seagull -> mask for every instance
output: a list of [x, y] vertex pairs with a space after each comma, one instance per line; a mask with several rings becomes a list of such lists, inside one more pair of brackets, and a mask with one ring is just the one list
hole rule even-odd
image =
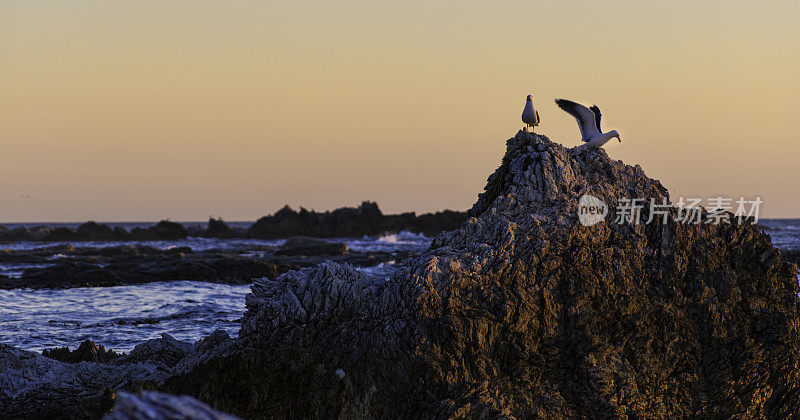
[[576, 119], [579, 125], [582, 136], [582, 141], [593, 146], [602, 146], [615, 136], [621, 143], [621, 138], [616, 130], [612, 130], [604, 134], [600, 127], [601, 113], [600, 109], [595, 105], [590, 108], [572, 101], [563, 99], [556, 99], [555, 101], [558, 106]]
[[538, 126], [540, 120], [538, 112], [534, 108], [532, 99], [532, 95], [527, 95], [526, 102], [522, 115], [522, 121], [527, 124], [525, 128], [527, 132], [527, 127], [531, 127], [531, 133], [533, 133], [533, 127]]

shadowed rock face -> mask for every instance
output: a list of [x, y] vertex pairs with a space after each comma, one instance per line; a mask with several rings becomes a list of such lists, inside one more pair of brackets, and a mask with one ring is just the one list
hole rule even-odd
[[[154, 387], [176, 394], [189, 394], [219, 409], [247, 418], [284, 417], [404, 417], [501, 416], [530, 417], [631, 416], [638, 417], [699, 416], [786, 417], [800, 409], [800, 372], [797, 267], [785, 261], [768, 237], [751, 225], [616, 224], [608, 221], [587, 228], [576, 221], [577, 203], [582, 194], [591, 194], [612, 205], [619, 198], [666, 198], [667, 190], [641, 170], [610, 159], [602, 149], [567, 149], [541, 136], [521, 133], [509, 140], [506, 156], [471, 211], [472, 218], [455, 230], [438, 235], [427, 252], [409, 260], [389, 281], [378, 281], [346, 265], [331, 262], [253, 283], [238, 340], [217, 334], [193, 346], [182, 346], [163, 339], [153, 344], [161, 350], [129, 359], [139, 367], [166, 350], [170, 363], [152, 362], [163, 372], [151, 380]], [[16, 373], [33, 362], [6, 356]], [[125, 358], [113, 362], [116, 369], [124, 367]], [[9, 405], [1, 391], [0, 408]]]
[[154, 420], [170, 420], [181, 419], [204, 420], [238, 420], [238, 418], [217, 411], [189, 396], [174, 396], [152, 391], [137, 395], [123, 392], [119, 394], [112, 413], [105, 416], [103, 420], [139, 420], [143, 419]]
[[576, 221], [578, 197], [589, 193], [613, 205], [618, 198], [667, 198], [667, 190], [641, 170], [610, 159], [603, 149], [567, 149], [543, 137], [521, 133], [508, 141], [508, 152], [471, 211], [473, 217], [456, 230], [440, 234], [426, 253], [405, 263], [405, 269], [381, 284], [346, 266], [329, 263], [253, 284], [238, 342], [242, 349], [199, 363], [193, 370], [166, 380], [168, 391], [192, 394], [216, 407], [245, 417], [288, 416], [519, 416], [728, 416], [785, 416], [800, 409], [799, 327], [796, 266], [786, 262], [767, 236], [750, 225], [620, 224], [605, 222], [587, 228]]

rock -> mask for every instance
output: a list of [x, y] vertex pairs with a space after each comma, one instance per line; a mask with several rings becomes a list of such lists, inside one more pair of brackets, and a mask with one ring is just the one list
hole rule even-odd
[[345, 244], [338, 244], [312, 238], [291, 240], [279, 253], [275, 247], [261, 245], [224, 250], [205, 250], [196, 252], [188, 247], [173, 247], [163, 250], [152, 246], [132, 245], [75, 248], [69, 244], [25, 250], [0, 250], [0, 263], [40, 265], [26, 269], [19, 277], [0, 276], [0, 289], [29, 288], [39, 289], [52, 288], [100, 287], [147, 283], [151, 282], [184, 280], [234, 284], [249, 284], [253, 278], [266, 277], [273, 278], [282, 273], [299, 268], [311, 267], [328, 260], [350, 264], [360, 267], [369, 267], [392, 261], [399, 261], [417, 254], [413, 251], [381, 252], [349, 252]]
[[44, 357], [68, 363], [76, 363], [84, 361], [91, 362], [108, 362], [121, 356], [121, 354], [117, 353], [110, 349], [106, 350], [103, 345], [98, 345], [90, 340], [84, 340], [76, 350], [72, 351], [67, 347], [46, 349], [41, 353]]
[[48, 234], [44, 240], [49, 241], [55, 242], [64, 241], [73, 241], [77, 239], [75, 232], [68, 228], [64, 227], [60, 227], [52, 230]]
[[79, 226], [76, 231], [76, 235], [80, 240], [91, 241], [102, 241], [125, 240], [129, 237], [127, 233], [123, 228], [122, 231], [113, 229], [107, 225], [101, 224], [91, 221], [90, 221]]
[[174, 396], [149, 390], [140, 395], [124, 392], [119, 393], [112, 413], [105, 416], [103, 420], [172, 420], [181, 419], [204, 420], [235, 420], [239, 418], [215, 410], [190, 396]]
[[800, 250], [784, 250], [786, 251], [782, 251], [788, 261], [792, 262], [798, 265], [800, 265]]
[[232, 229], [220, 218], [216, 219], [209, 217], [208, 226], [204, 234], [206, 237], [221, 238], [231, 238], [239, 236], [236, 232]]
[[119, 358], [110, 363], [81, 362], [72, 364], [51, 359], [38, 354], [17, 349], [0, 343], [0, 418], [99, 418], [112, 407], [115, 389], [139, 389], [144, 386], [151, 387], [157, 386], [171, 373], [150, 362], [134, 363], [125, 363]]
[[[800, 306], [797, 268], [772, 246], [770, 238], [751, 224], [733, 225], [658, 223], [632, 225], [605, 222], [585, 227], [577, 221], [578, 200], [586, 193], [613, 204], [620, 198], [660, 198], [668, 191], [640, 169], [610, 159], [602, 148], [567, 149], [541, 136], [521, 132], [508, 141], [506, 156], [469, 213], [472, 217], [455, 230], [438, 234], [428, 251], [410, 259], [388, 280], [371, 277], [347, 264], [330, 262], [254, 282], [237, 340], [218, 332], [193, 346], [166, 338], [110, 362], [67, 364], [0, 345], [0, 417], [97, 416], [116, 390], [154, 389], [197, 398], [217, 409], [247, 418], [282, 417], [338, 417], [355, 418], [410, 417], [530, 418], [625, 417], [645, 418], [690, 417], [787, 418], [800, 410]], [[642, 210], [645, 217], [653, 210], [647, 203]]]
[[275, 255], [303, 255], [308, 256], [331, 255], [344, 255], [348, 253], [348, 246], [344, 243], [333, 243], [322, 239], [306, 237], [296, 237], [288, 238], [282, 247], [275, 252]]
[[43, 240], [50, 235], [53, 229], [47, 226], [42, 225], [39, 225], [28, 228], [23, 228], [29, 236], [30, 240], [38, 241]]
[[193, 347], [191, 344], [177, 340], [168, 334], [162, 333], [161, 338], [149, 340], [134, 347], [130, 353], [116, 362], [124, 364], [135, 362], [145, 362], [154, 363], [165, 370], [173, 367], [191, 352]]
[[176, 240], [188, 238], [188, 230], [181, 224], [164, 220], [152, 227], [146, 229], [140, 228], [131, 229], [130, 236], [132, 240], [148, 241], [153, 240]]
[[603, 149], [566, 149], [543, 136], [521, 133], [509, 140], [506, 156], [471, 211], [472, 218], [456, 230], [438, 235], [428, 251], [413, 259], [387, 281], [377, 281], [345, 265], [330, 263], [254, 282], [238, 339], [239, 347], [165, 380], [164, 390], [198, 396], [215, 407], [245, 417], [615, 417], [788, 417], [800, 409], [800, 332], [797, 269], [772, 247], [769, 238], [752, 225], [616, 224], [608, 221], [589, 227], [577, 223], [577, 200], [586, 193], [613, 204], [620, 198], [666, 198], [667, 190], [641, 170], [610, 159]]
[[0, 289], [6, 288], [60, 288], [83, 287], [106, 287], [126, 284], [119, 275], [113, 271], [87, 262], [65, 261], [43, 268], [31, 268], [25, 269], [21, 277], [4, 282], [0, 282]]
[[340, 208], [329, 212], [319, 213], [301, 208], [299, 212], [285, 206], [273, 215], [260, 218], [247, 230], [247, 237], [263, 239], [279, 239], [294, 236], [306, 236], [324, 238], [373, 236], [391, 232], [398, 232], [406, 230], [433, 235], [444, 230], [455, 228], [466, 219], [465, 213], [452, 212], [450, 211], [417, 216], [413, 213], [405, 213], [393, 215], [384, 215], [376, 203], [366, 201], [356, 208]]

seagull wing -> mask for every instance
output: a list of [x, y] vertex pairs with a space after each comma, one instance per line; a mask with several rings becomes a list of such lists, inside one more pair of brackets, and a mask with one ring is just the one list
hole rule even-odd
[[569, 100], [561, 99], [556, 99], [555, 102], [560, 108], [570, 114], [577, 120], [582, 136], [582, 141], [586, 142], [596, 135], [600, 134], [596, 120], [595, 113], [588, 108], [582, 105]]
[[590, 108], [590, 109], [595, 115], [596, 124], [598, 131], [602, 133], [601, 124], [601, 117], [602, 115], [600, 110], [598, 106], [594, 105], [593, 104]]

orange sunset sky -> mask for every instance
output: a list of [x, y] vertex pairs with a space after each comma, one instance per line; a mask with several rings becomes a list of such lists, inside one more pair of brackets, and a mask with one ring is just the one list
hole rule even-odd
[[65, 221], [203, 220], [211, 215], [231, 220], [253, 220], [286, 204], [324, 210], [375, 199], [385, 212], [468, 209], [499, 162], [507, 139], [522, 127], [520, 116], [526, 94], [532, 93], [543, 122], [537, 131], [570, 147], [580, 144], [576, 122], [552, 103], [561, 96], [602, 107], [604, 129], [618, 129], [624, 142], [608, 148], [609, 155], [630, 164], [640, 164], [649, 176], [659, 179], [677, 197], [762, 196], [762, 217], [800, 217], [797, 164], [800, 153], [796, 103], [800, 95], [800, 1], [543, 2], [531, 1], [350, 1], [6, 0], [0, 3], [0, 222]]

